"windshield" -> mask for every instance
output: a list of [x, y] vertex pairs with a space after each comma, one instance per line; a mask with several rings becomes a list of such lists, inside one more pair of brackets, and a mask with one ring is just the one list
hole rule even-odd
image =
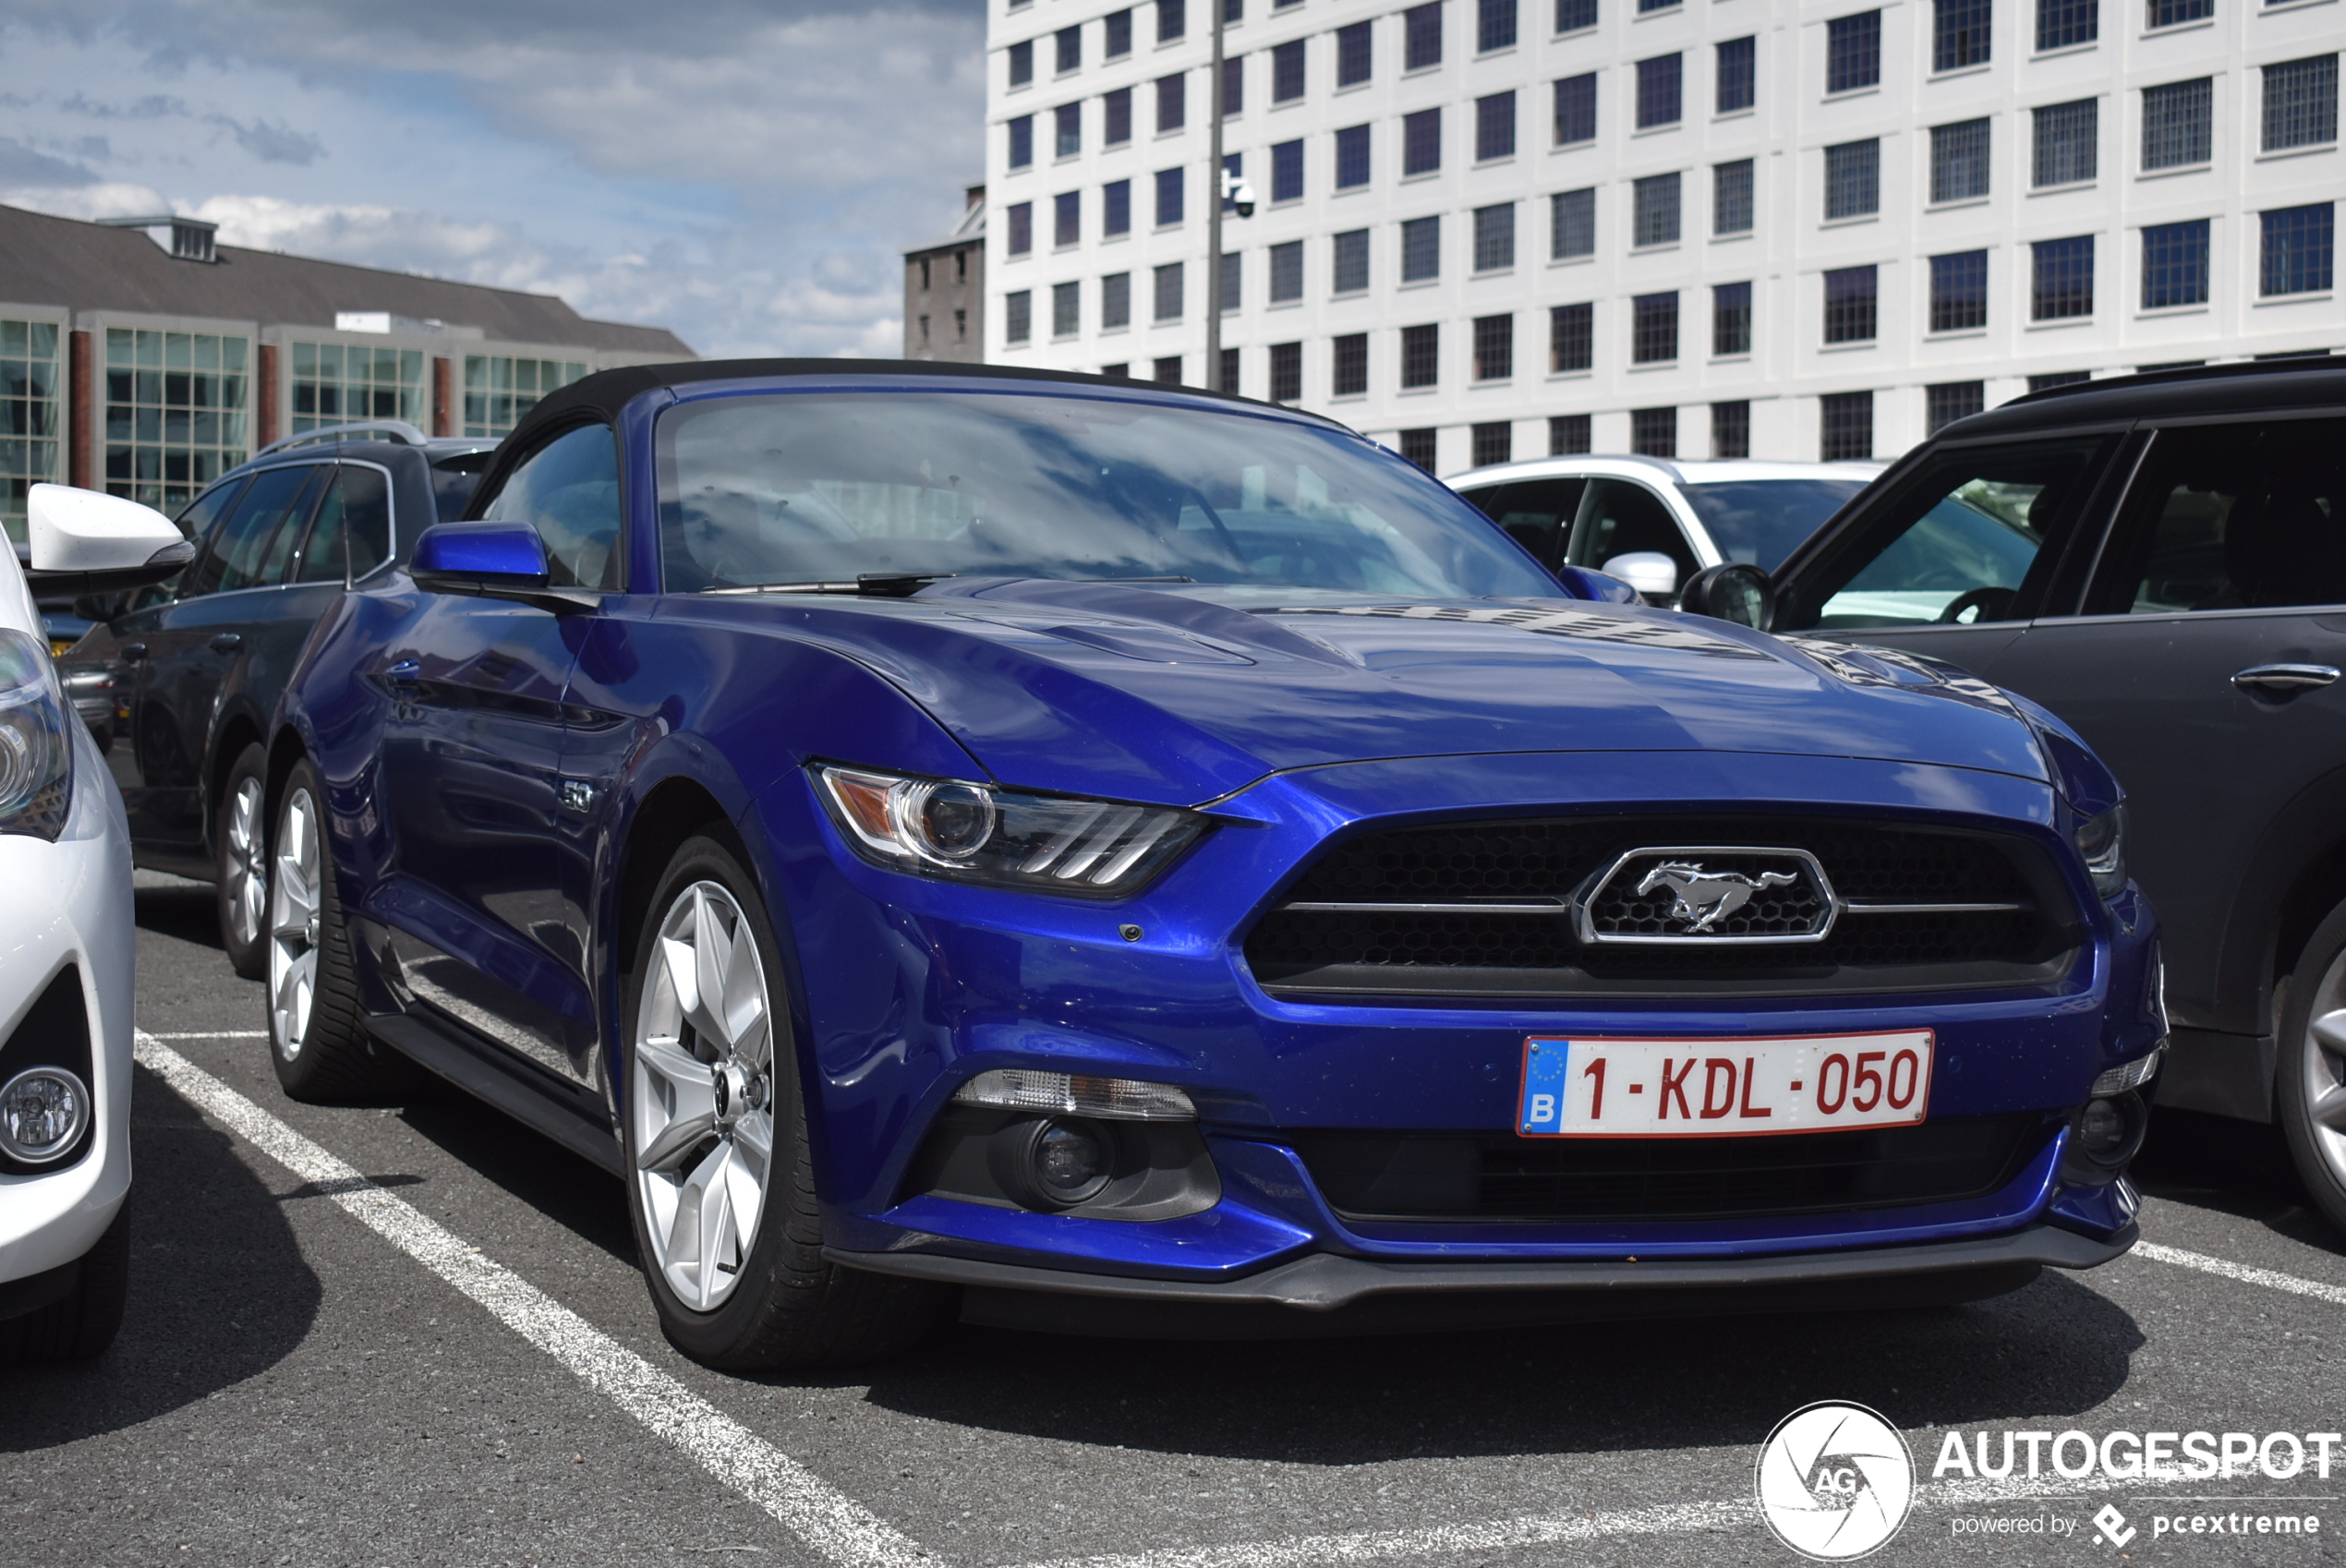
[[1683, 486], [1681, 489], [1726, 561], [1751, 562], [1771, 571], [1865, 486], [1866, 479], [1750, 480]]
[[847, 581], [867, 574], [1165, 580], [1427, 597], [1560, 597], [1563, 590], [1466, 503], [1428, 476], [1342, 431], [1280, 418], [1097, 395], [1021, 392], [851, 392], [714, 398], [680, 405], [661, 418], [659, 445], [665, 588], [671, 592]]

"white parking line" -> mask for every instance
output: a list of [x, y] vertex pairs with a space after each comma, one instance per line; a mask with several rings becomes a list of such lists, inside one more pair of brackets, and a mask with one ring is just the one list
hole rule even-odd
[[267, 1038], [267, 1031], [259, 1030], [224, 1031], [139, 1031], [144, 1039], [163, 1041], [215, 1040], [244, 1040]]
[[2346, 1306], [2346, 1288], [2146, 1241], [2137, 1243], [2133, 1251], [2137, 1256], [2237, 1281], [2316, 1298], [2339, 1306]]
[[847, 1568], [935, 1568], [937, 1557], [643, 1358], [288, 1126], [150, 1034], [139, 1031], [136, 1057], [184, 1097], [428, 1268], [703, 1466], [716, 1478], [756, 1502], [816, 1552]]

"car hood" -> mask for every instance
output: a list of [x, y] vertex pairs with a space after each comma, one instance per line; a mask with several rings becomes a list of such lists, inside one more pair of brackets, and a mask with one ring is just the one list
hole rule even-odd
[[942, 584], [911, 600], [733, 598], [721, 615], [772, 616], [874, 669], [926, 708], [1001, 783], [1186, 805], [1217, 800], [1275, 771], [1391, 758], [1487, 754], [1674, 750], [1808, 754], [1966, 767], [2046, 780], [2048, 770], [2029, 722], [2003, 693], [1953, 668], [1889, 650], [1769, 635], [1677, 612], [1568, 599], [1418, 600], [1343, 594], [1024, 580]]

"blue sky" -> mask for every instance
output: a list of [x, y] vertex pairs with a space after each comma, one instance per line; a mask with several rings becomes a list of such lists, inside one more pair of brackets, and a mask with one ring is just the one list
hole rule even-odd
[[977, 0], [708, 0], [660, 6], [623, 0], [0, 0], [0, 202], [82, 217], [175, 210], [218, 221], [223, 241], [561, 295], [586, 315], [670, 326], [705, 356], [895, 354], [901, 351], [899, 247], [943, 234], [959, 217], [961, 186], [982, 176], [983, 14]]

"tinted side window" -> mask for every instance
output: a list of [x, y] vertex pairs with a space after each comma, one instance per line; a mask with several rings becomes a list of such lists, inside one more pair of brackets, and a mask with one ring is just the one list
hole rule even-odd
[[1628, 553], [1657, 552], [1668, 555], [1676, 565], [1681, 582], [1696, 569], [1692, 552], [1675, 519], [1663, 502], [1645, 487], [1626, 480], [1593, 478], [1580, 506], [1569, 547], [1569, 563], [1602, 570], [1605, 562]]
[[1565, 537], [1570, 527], [1587, 480], [1579, 476], [1526, 481], [1487, 488], [1469, 494], [1468, 499], [1551, 569], [1561, 563]]
[[2030, 612], [2115, 439], [2099, 435], [1941, 451], [1902, 481], [1820, 561], [1787, 585], [1774, 625], [1778, 631], [1972, 623], [2018, 618]]
[[431, 478], [438, 521], [454, 521], [462, 519], [481, 476], [494, 456], [493, 448], [475, 452], [461, 453], [434, 461], [431, 464]]
[[513, 471], [482, 514], [488, 520], [528, 522], [538, 533], [548, 554], [552, 585], [612, 590], [619, 586], [621, 522], [615, 435], [607, 426], [592, 425], [575, 428], [548, 442]]
[[[248, 481], [241, 476], [215, 486], [192, 501], [175, 520], [185, 537], [199, 543], [200, 555]], [[181, 595], [184, 585], [191, 579], [191, 572], [184, 572], [174, 578], [138, 591], [127, 608], [135, 609], [170, 601]]]
[[381, 565], [388, 558], [390, 539], [390, 503], [386, 476], [380, 469], [350, 464], [340, 467], [321, 501], [303, 551], [297, 577], [302, 582], [344, 581], [346, 551], [349, 581], [357, 581]]
[[259, 583], [272, 540], [289, 513], [295, 512], [317, 469], [311, 464], [265, 470], [255, 477], [222, 526], [214, 534], [211, 548], [187, 574], [180, 597], [189, 597], [254, 586]]
[[2346, 604], [2346, 420], [2329, 418], [2161, 429], [2139, 471], [2086, 607], [2088, 613], [2149, 613]]

